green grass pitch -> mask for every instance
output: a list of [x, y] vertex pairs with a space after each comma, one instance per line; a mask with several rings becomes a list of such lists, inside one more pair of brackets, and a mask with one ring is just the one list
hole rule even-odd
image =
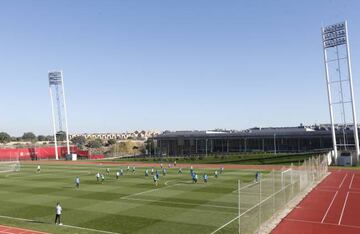
[[[137, 167], [135, 175], [130, 172], [126, 173], [126, 166], [84, 165], [41, 164], [41, 173], [36, 174], [36, 164], [22, 164], [20, 172], [6, 173], [0, 173], [0, 224], [10, 225], [53, 233], [99, 233], [103, 232], [126, 233], [211, 233], [238, 215], [237, 179], [241, 180], [242, 186], [253, 182], [255, 171], [227, 170], [216, 179], [213, 177], [215, 169], [194, 169], [200, 175], [198, 184], [192, 184], [188, 168], [183, 168], [183, 175], [178, 175], [178, 168], [168, 169], [168, 174], [160, 177], [159, 186], [155, 187], [151, 176], [147, 177], [144, 176], [145, 167]], [[62, 220], [64, 226], [54, 225], [55, 207], [57, 200], [61, 203], [63, 210]], [[235, 221], [222, 229], [219, 233], [235, 233], [239, 230]], [[97, 183], [95, 175], [98, 171], [103, 172], [106, 180], [103, 184]], [[124, 169], [125, 175], [116, 180], [115, 173], [120, 168]], [[76, 189], [74, 182], [76, 176], [80, 176], [81, 182], [80, 189]], [[205, 184], [201, 176], [205, 171], [209, 176], [209, 182]], [[108, 176], [104, 171], [107, 167], [112, 171]]]

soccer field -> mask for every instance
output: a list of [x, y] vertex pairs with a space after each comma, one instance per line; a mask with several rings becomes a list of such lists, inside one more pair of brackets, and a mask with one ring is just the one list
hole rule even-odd
[[[169, 169], [166, 176], [160, 176], [159, 186], [155, 187], [151, 175], [147, 177], [144, 176], [145, 167], [136, 167], [136, 174], [126, 171], [126, 165], [113, 166], [97, 165], [41, 164], [41, 173], [36, 174], [36, 164], [22, 164], [20, 172], [6, 173], [0, 173], [0, 223], [54, 233], [211, 233], [238, 216], [238, 209], [237, 180], [241, 179], [241, 185], [245, 186], [254, 181], [255, 171], [247, 170], [227, 170], [216, 179], [213, 177], [215, 169], [194, 169], [199, 175], [199, 183], [192, 184], [189, 168], [183, 168], [183, 175], [179, 175], [177, 168]], [[59, 201], [63, 209], [62, 220], [63, 226], [54, 225], [55, 211], [55, 204]], [[234, 233], [238, 232], [237, 220], [223, 227], [218, 233]], [[97, 182], [95, 175], [98, 171], [106, 176], [103, 184]], [[115, 173], [120, 168], [124, 169], [125, 175], [116, 180]], [[81, 182], [80, 189], [76, 189], [74, 182], [76, 176], [80, 176]], [[204, 183], [201, 176], [205, 171], [209, 176], [209, 183]], [[105, 171], [107, 167], [111, 170], [109, 176]]]

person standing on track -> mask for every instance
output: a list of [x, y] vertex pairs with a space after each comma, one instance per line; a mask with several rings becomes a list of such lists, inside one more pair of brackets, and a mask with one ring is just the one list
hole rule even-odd
[[120, 173], [118, 170], [116, 173], [116, 179], [119, 179]]
[[40, 165], [38, 165], [37, 168], [37, 173], [40, 173], [41, 169]]
[[56, 206], [55, 212], [56, 212], [55, 220], [55, 224], [57, 224], [62, 225], [61, 221], [62, 207], [61, 208], [59, 201]]

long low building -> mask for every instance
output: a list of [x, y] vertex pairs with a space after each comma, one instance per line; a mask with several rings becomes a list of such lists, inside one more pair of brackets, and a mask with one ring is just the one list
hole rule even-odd
[[[199, 154], [210, 154], [215, 153], [219, 154], [226, 153], [249, 152], [303, 152], [316, 151], [331, 150], [333, 146], [332, 143], [332, 136], [330, 128], [323, 128], [305, 127], [301, 126], [299, 127], [275, 128], [256, 128], [243, 131], [181, 131], [171, 132], [167, 131], [153, 138], [156, 146], [152, 153], [158, 155], [181, 156]], [[340, 145], [346, 145], [351, 148], [354, 144], [353, 131], [349, 128], [337, 128], [336, 133], [337, 143]]]

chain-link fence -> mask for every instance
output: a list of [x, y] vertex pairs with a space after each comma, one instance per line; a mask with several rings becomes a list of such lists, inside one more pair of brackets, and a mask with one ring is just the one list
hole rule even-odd
[[[321, 180], [326, 175], [328, 163], [326, 155], [320, 155], [317, 157], [309, 158], [300, 166], [294, 166], [292, 165], [281, 170], [259, 173], [257, 175], [252, 183], [244, 184], [241, 185], [239, 180], [238, 201], [239, 215], [237, 219], [232, 221], [225, 229], [230, 228], [233, 230], [239, 230], [239, 233], [261, 233], [260, 228], [263, 223], [267, 221], [280, 211], [284, 210], [291, 201], [298, 197], [299, 194]], [[234, 228], [235, 224], [238, 228]]]

